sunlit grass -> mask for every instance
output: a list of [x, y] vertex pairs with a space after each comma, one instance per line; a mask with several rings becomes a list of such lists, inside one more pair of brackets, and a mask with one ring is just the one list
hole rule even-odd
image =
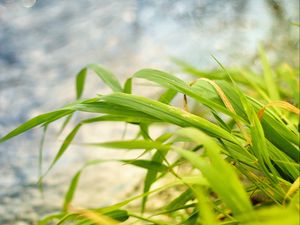
[[[63, 203], [61, 212], [42, 219], [39, 224], [47, 224], [53, 221], [57, 224], [115, 224], [121, 222], [125, 224], [162, 224], [166, 225], [183, 224], [203, 224], [207, 225], [220, 224], [299, 224], [299, 113], [299, 80], [298, 69], [285, 64], [272, 68], [262, 48], [260, 54], [263, 69], [259, 72], [243, 68], [222, 68], [211, 71], [201, 71], [183, 61], [175, 60], [184, 73], [191, 74], [191, 79], [186, 81], [166, 72], [150, 69], [144, 69], [135, 73], [122, 85], [111, 72], [98, 65], [90, 65], [80, 71], [76, 80], [77, 100], [59, 109], [36, 117], [23, 124], [0, 139], [0, 143], [8, 140], [28, 130], [38, 126], [46, 127], [60, 118], [67, 117], [61, 129], [67, 127], [73, 113], [90, 112], [90, 118], [80, 121], [65, 138], [50, 166], [43, 174], [40, 181], [55, 165], [75, 139], [83, 125], [105, 121], [129, 123], [139, 127], [140, 131], [135, 139], [90, 143], [81, 143], [85, 147], [103, 147], [124, 150], [141, 150], [140, 156], [134, 159], [96, 160], [88, 162], [73, 177]], [[147, 170], [142, 192], [122, 202], [102, 208], [86, 209], [73, 209], [72, 202], [81, 175], [85, 168], [101, 163], [105, 163], [115, 161]], [[87, 74], [90, 69], [111, 89], [112, 93], [107, 95], [98, 94], [93, 99], [81, 99]], [[136, 81], [141, 79], [153, 82], [165, 90], [158, 100], [132, 94]], [[163, 207], [148, 206], [148, 201], [155, 202], [156, 194], [163, 191], [175, 191], [181, 190], [181, 194], [165, 202]], [[156, 123], [166, 128], [172, 125], [168, 132], [157, 137], [151, 136], [151, 129]], [[176, 107], [175, 96], [182, 98], [182, 107]], [[137, 201], [141, 202], [134, 209], [127, 205]], [[171, 160], [168, 156], [171, 152], [177, 154], [177, 158]], [[205, 113], [198, 114], [200, 108], [206, 108]], [[184, 173], [182, 168], [189, 168], [190, 174]], [[162, 184], [157, 188], [153, 188], [154, 183]]]

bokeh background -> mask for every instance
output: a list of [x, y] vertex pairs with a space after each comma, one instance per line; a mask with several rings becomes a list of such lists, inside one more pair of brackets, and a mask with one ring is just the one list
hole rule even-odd
[[[299, 28], [292, 26], [289, 21], [299, 22], [299, 0], [161, 0], [75, 0], [0, 0], [0, 136], [34, 116], [57, 108], [74, 99], [75, 94], [74, 81], [75, 74], [88, 63], [100, 63], [114, 72], [121, 80], [125, 80], [130, 74], [144, 67], [150, 67], [178, 73], [176, 66], [170, 61], [170, 57], [181, 58], [202, 69], [212, 68], [217, 66], [211, 55], [216, 56], [225, 66], [235, 66], [246, 65], [254, 66], [258, 65], [257, 48], [260, 43], [265, 47], [272, 62], [283, 61], [293, 64], [299, 64]], [[72, 146], [56, 167], [45, 179], [43, 196], [37, 189], [38, 169], [38, 149], [42, 130], [36, 129], [0, 145], [0, 224], [13, 224], [19, 225], [34, 224], [39, 217], [58, 210], [62, 203], [63, 195], [74, 172], [82, 166], [84, 161], [93, 158], [106, 158], [117, 157], [114, 151], [87, 150]], [[102, 165], [86, 172], [79, 187], [79, 192], [74, 202], [79, 206], [102, 206], [121, 199], [133, 191], [143, 175], [141, 171], [113, 164]], [[81, 131], [78, 137], [81, 141], [94, 140], [102, 141], [121, 137], [124, 126], [104, 124], [99, 127], [94, 127]], [[44, 165], [47, 166], [58, 148], [63, 136], [57, 138], [58, 126], [52, 126], [48, 133], [45, 146]], [[87, 95], [108, 91], [95, 76], [88, 76]]]

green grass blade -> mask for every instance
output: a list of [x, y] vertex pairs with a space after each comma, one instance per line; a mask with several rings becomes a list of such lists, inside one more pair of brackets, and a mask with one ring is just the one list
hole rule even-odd
[[166, 104], [170, 104], [171, 102], [177, 94], [177, 91], [176, 91], [172, 89], [168, 89], [168, 90], [164, 92], [164, 93], [160, 95], [159, 100], [161, 102]]
[[165, 208], [167, 210], [173, 210], [179, 208], [184, 205], [189, 201], [193, 199], [194, 197], [194, 195], [191, 189], [190, 188], [180, 194], [179, 196], [174, 199], [169, 203], [168, 204]]
[[132, 92], [132, 78], [128, 78], [125, 83], [124, 86], [124, 93], [131, 94]]
[[275, 80], [275, 78], [270, 65], [266, 56], [264, 49], [260, 46], [259, 51], [261, 62], [262, 62], [264, 79], [265, 79], [265, 84], [269, 95], [272, 100], [280, 100], [280, 97]]
[[119, 161], [126, 163], [124, 164], [129, 164], [146, 169], [149, 171], [163, 172], [167, 171], [168, 167], [161, 163], [153, 161], [145, 160], [140, 160], [136, 159], [134, 160], [121, 160]]
[[232, 135], [225, 130], [221, 128], [209, 121], [197, 116], [177, 108], [157, 101], [151, 100], [141, 96], [137, 96], [120, 93], [114, 93], [100, 98], [106, 102], [111, 103], [133, 109], [139, 110], [139, 111], [160, 119], [166, 122], [170, 123], [175, 124], [182, 127], [195, 127], [204, 131], [210, 135], [217, 137], [226, 139], [233, 142], [237, 142], [232, 136]]
[[122, 86], [121, 85], [113, 73], [105, 69], [101, 66], [97, 64], [92, 64], [88, 65], [88, 68], [92, 70], [101, 78], [104, 83], [108, 86], [115, 92], [122, 92], [123, 90]]
[[51, 170], [56, 163], [61, 157], [67, 149], [70, 144], [73, 140], [75, 136], [80, 128], [82, 124], [78, 124], [68, 135], [65, 139], [63, 143], [51, 164], [50, 165], [47, 171], [44, 176]]
[[66, 194], [65, 195], [64, 202], [62, 207], [62, 211], [65, 212], [67, 212], [70, 204], [74, 197], [74, 194], [77, 187], [82, 170], [79, 170], [72, 179]]
[[80, 99], [82, 95], [84, 88], [85, 81], [87, 73], [87, 68], [84, 68], [77, 74], [76, 79], [76, 99]]
[[92, 113], [99, 113], [120, 116], [122, 111], [122, 117], [129, 117], [133, 118], [136, 117], [135, 121], [136, 120], [140, 119], [140, 120], [153, 122], [154, 121], [158, 121], [156, 122], [162, 121], [159, 119], [135, 109], [124, 106], [120, 106], [116, 104], [105, 102], [93, 102], [89, 103], [83, 103], [77, 104], [71, 107], [69, 107], [73, 110]]
[[[84, 68], [77, 74], [76, 79], [76, 99], [80, 99], [82, 96], [84, 88], [86, 78], [87, 74], [87, 70], [88, 68], [94, 71], [102, 81], [106, 84], [114, 91], [122, 91], [121, 85], [120, 84], [116, 77], [111, 72], [96, 64], [90, 64], [89, 66]], [[59, 135], [63, 131], [69, 122], [72, 116], [72, 113], [65, 121], [61, 128], [59, 132]]]
[[[158, 171], [154, 170], [148, 170], [145, 178], [144, 183], [143, 193], [145, 193], [149, 192], [152, 185], [156, 180], [157, 178]], [[167, 153], [167, 151], [163, 151], [157, 150], [154, 155], [153, 155], [151, 160], [152, 162], [161, 164], [163, 161]], [[148, 197], [146, 194], [142, 199], [141, 210], [142, 214], [145, 210], [146, 204]]]
[[119, 141], [115, 141], [96, 143], [88, 143], [82, 144], [88, 146], [101, 147], [117, 149], [154, 149], [167, 150], [171, 147], [170, 146], [162, 144], [162, 143], [156, 141], [144, 140], [137, 140], [133, 139], [135, 140]]
[[60, 110], [55, 111], [48, 113], [42, 114], [29, 120], [18, 127], [0, 139], [0, 143], [4, 142], [10, 139], [27, 131], [37, 126], [45, 124], [48, 124], [65, 116], [68, 115], [73, 112], [72, 110], [62, 109]]
[[122, 222], [126, 221], [129, 217], [128, 211], [124, 210], [116, 210], [109, 212], [104, 214], [104, 215], [109, 217], [115, 220]]
[[[82, 96], [87, 73], [87, 68], [82, 68], [76, 76], [76, 99], [79, 100]], [[59, 136], [62, 133], [70, 121], [73, 115], [73, 113], [66, 118], [59, 131], [58, 134]]]

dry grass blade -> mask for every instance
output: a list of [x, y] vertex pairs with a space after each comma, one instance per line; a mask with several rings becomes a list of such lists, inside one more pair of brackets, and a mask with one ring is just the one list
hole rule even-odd
[[115, 225], [119, 224], [118, 222], [112, 219], [111, 218], [104, 215], [102, 215], [91, 210], [83, 209], [77, 210], [79, 209], [74, 209], [70, 210], [72, 211], [79, 216], [86, 219], [92, 223], [92, 224], [99, 225]]
[[[232, 113], [236, 114], [236, 112], [231, 103], [225, 94], [220, 86], [215, 82], [206, 78], [200, 78], [197, 80], [203, 80], [211, 84], [215, 89], [218, 94], [222, 100], [224, 104]], [[247, 144], [251, 144], [251, 138], [244, 127], [243, 126], [241, 122], [237, 119], [235, 119], [237, 125], [241, 131], [247, 143]], [[192, 86], [195, 82], [195, 81], [190, 84]]]
[[283, 101], [271, 101], [271, 102], [267, 104], [262, 108], [259, 110], [258, 115], [259, 119], [262, 120], [264, 114], [266, 109], [269, 107], [279, 107], [287, 110], [298, 115], [299, 117], [300, 113], [300, 109], [287, 102]]

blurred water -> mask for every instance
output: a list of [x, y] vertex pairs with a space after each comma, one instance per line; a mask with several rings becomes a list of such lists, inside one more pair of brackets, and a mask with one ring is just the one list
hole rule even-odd
[[[0, 0], [0, 136], [35, 115], [56, 108], [73, 99], [74, 95], [74, 76], [78, 70], [88, 63], [99, 62], [116, 73], [121, 80], [142, 67], [152, 67], [174, 71], [174, 67], [168, 57], [174, 56], [184, 59], [202, 68], [210, 68], [216, 65], [209, 55], [214, 55], [226, 65], [237, 65], [251, 63], [256, 63], [256, 51], [258, 43], [263, 43], [270, 52], [272, 59], [276, 60], [274, 52], [280, 53], [278, 58], [298, 63], [299, 57], [299, 29], [289, 26], [288, 21], [299, 21], [299, 2], [295, 0], [276, 1], [268, 0], [227, 1], [215, 0], [167, 0], [163, 1], [135, 0], [120, 1], [114, 0], [67, 0], [63, 1], [55, 0]], [[38, 143], [42, 131], [34, 130], [0, 146], [0, 224], [31, 224], [40, 215], [60, 208], [63, 194], [72, 174], [78, 169], [84, 160], [93, 157], [112, 158], [116, 153], [100, 153], [92, 150], [88, 152], [74, 146], [45, 181], [45, 198], [41, 197], [36, 187], [37, 173]], [[121, 198], [124, 194], [128, 193], [138, 181], [142, 172], [130, 169], [128, 173], [122, 173], [122, 168], [115, 165], [99, 166], [96, 171], [88, 173], [81, 187], [81, 197], [76, 201], [79, 206], [100, 206]], [[123, 127], [104, 125], [99, 128], [93, 128], [94, 134], [81, 132], [81, 140], [99, 139], [104, 140], [121, 137]], [[53, 143], [53, 134], [58, 129], [55, 127], [50, 130], [45, 156], [46, 164], [50, 160], [60, 143]], [[97, 79], [90, 76], [87, 93], [91, 94], [108, 90]], [[90, 197], [92, 193], [98, 193], [97, 197]]]

